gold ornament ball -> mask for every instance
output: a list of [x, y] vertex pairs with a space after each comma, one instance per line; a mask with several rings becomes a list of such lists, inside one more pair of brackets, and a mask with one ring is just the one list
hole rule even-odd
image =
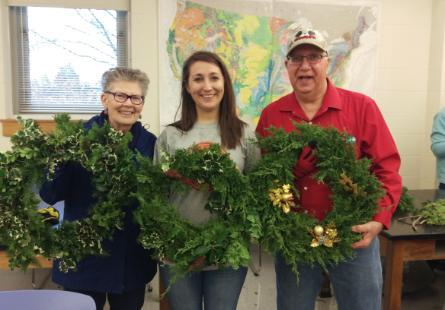
[[319, 236], [323, 234], [324, 230], [324, 228], [322, 226], [318, 225], [316, 226], [315, 226], [313, 230], [315, 235]]

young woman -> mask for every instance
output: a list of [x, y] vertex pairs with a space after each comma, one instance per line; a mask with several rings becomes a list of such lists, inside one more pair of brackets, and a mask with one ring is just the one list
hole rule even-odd
[[[67, 273], [60, 272], [56, 261], [53, 270], [53, 281], [63, 286], [65, 290], [83, 293], [91, 296], [95, 301], [97, 309], [102, 309], [107, 299], [111, 310], [137, 310], [142, 308], [145, 295], [145, 285], [155, 276], [157, 263], [150, 258], [150, 252], [142, 248], [136, 241], [139, 234], [139, 229], [133, 221], [132, 211], [138, 206], [134, 203], [127, 208], [124, 223], [124, 229], [116, 231], [112, 240], [103, 242], [103, 247], [109, 255], [105, 256], [90, 256], [79, 262], [77, 271], [71, 271]], [[124, 132], [131, 132], [133, 138], [128, 147], [133, 150], [152, 158], [156, 139], [154, 135], [146, 130], [139, 121], [149, 83], [148, 77], [140, 70], [125, 68], [113, 68], [103, 74], [102, 81], [103, 92], [101, 99], [104, 109], [102, 113], [90, 119], [84, 126], [89, 130], [95, 123], [102, 127], [107, 121], [114, 129]], [[94, 203], [93, 191], [90, 174], [77, 163], [68, 163], [62, 166], [53, 180], [44, 183], [40, 191], [40, 195], [45, 202], [52, 204], [64, 200], [64, 220], [71, 221], [87, 217]]]
[[[157, 140], [155, 151], [155, 162], [159, 162], [162, 151], [172, 155], [179, 149], [187, 148], [194, 144], [205, 142], [219, 143], [225, 149], [241, 171], [245, 171], [251, 168], [260, 156], [260, 150], [251, 142], [255, 135], [237, 115], [235, 97], [229, 74], [222, 60], [215, 53], [200, 51], [193, 54], [185, 61], [182, 74], [182, 89], [181, 94], [180, 119], [166, 127]], [[247, 268], [240, 268], [236, 270], [229, 267], [219, 269], [215, 266], [206, 266], [200, 257], [190, 267], [199, 267], [200, 271], [193, 271], [183, 278], [176, 281], [169, 290], [167, 296], [171, 310], [189, 309], [224, 310], [236, 309], [240, 292], [246, 276]], [[193, 224], [201, 224], [216, 216], [204, 208], [208, 198], [209, 193], [192, 189], [184, 194], [173, 194], [170, 200], [177, 208], [182, 217]], [[164, 285], [169, 286], [172, 275], [168, 263], [160, 265], [160, 275]]]

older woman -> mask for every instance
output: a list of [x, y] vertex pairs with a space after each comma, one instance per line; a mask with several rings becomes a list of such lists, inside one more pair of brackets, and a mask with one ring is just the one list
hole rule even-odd
[[[125, 216], [123, 230], [116, 231], [112, 240], [103, 242], [103, 246], [109, 256], [89, 256], [78, 263], [78, 270], [65, 273], [60, 272], [56, 261], [53, 271], [53, 281], [63, 286], [65, 290], [83, 293], [91, 296], [95, 300], [97, 309], [102, 309], [107, 299], [111, 310], [121, 310], [141, 309], [144, 302], [145, 286], [154, 276], [156, 272], [156, 262], [151, 260], [149, 251], [143, 249], [136, 241], [139, 231], [138, 227], [132, 221], [132, 210], [128, 210]], [[154, 135], [146, 130], [139, 121], [149, 83], [148, 77], [140, 70], [125, 68], [114, 68], [105, 72], [102, 77], [103, 92], [101, 99], [104, 109], [100, 115], [95, 116], [85, 123], [85, 128], [90, 129], [95, 123], [102, 127], [107, 121], [114, 129], [124, 132], [131, 132], [133, 138], [128, 147], [144, 156], [153, 157], [154, 147], [156, 139]], [[94, 204], [93, 191], [90, 174], [77, 163], [68, 163], [62, 167], [54, 180], [44, 183], [40, 191], [41, 199], [50, 204], [65, 200], [64, 220], [71, 221], [85, 218]], [[133, 205], [133, 210], [138, 206]]]

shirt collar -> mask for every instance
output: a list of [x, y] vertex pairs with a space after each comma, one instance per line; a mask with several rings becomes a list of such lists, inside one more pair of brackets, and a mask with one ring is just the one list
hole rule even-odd
[[[327, 89], [325, 94], [323, 98], [322, 106], [321, 106], [320, 110], [326, 110], [330, 108], [341, 110], [343, 105], [336, 87], [332, 83], [328, 78], [327, 80]], [[286, 94], [286, 99], [284, 103], [279, 110], [283, 111], [294, 111], [296, 107], [297, 101], [295, 94], [293, 92], [287, 95]]]

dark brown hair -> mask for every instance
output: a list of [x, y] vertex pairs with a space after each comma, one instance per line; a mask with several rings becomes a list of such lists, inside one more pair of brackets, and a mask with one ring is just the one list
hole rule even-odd
[[244, 126], [247, 124], [238, 118], [236, 111], [236, 100], [230, 76], [226, 67], [220, 57], [214, 53], [206, 51], [197, 51], [187, 58], [183, 66], [182, 72], [181, 101], [177, 113], [181, 110], [181, 118], [170, 125], [186, 132], [192, 128], [197, 119], [197, 113], [195, 103], [187, 90], [187, 87], [190, 74], [190, 69], [191, 65], [198, 61], [201, 61], [217, 65], [221, 71], [224, 79], [224, 94], [221, 102], [219, 106], [219, 118], [218, 122], [221, 138], [221, 145], [229, 149], [232, 149], [239, 145], [243, 134]]

